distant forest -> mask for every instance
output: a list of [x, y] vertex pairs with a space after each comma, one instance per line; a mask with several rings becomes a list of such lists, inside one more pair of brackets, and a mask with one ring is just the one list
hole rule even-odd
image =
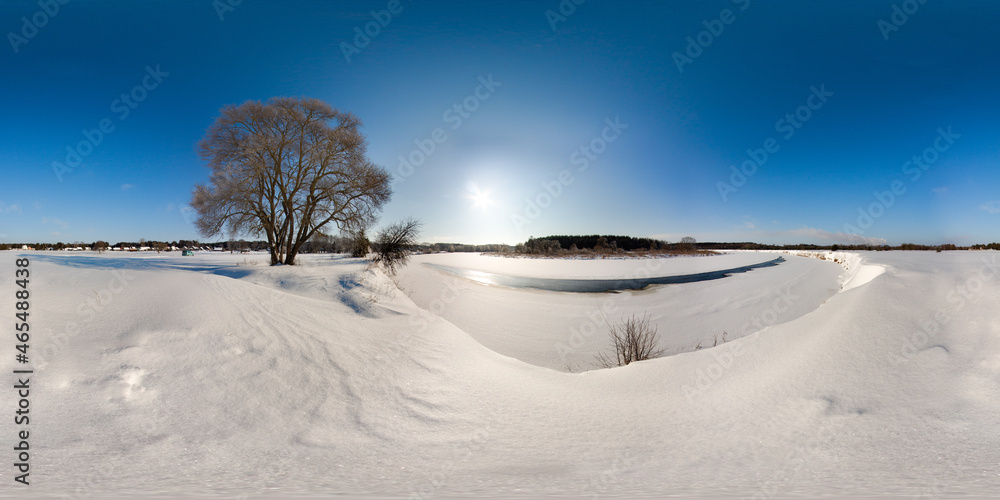
[[672, 243], [657, 239], [612, 235], [567, 236], [562, 235], [532, 238], [514, 247], [514, 254], [541, 255], [570, 255], [594, 253], [603, 254], [630, 253], [664, 253], [675, 254], [696, 253], [714, 250], [831, 250], [877, 251], [900, 250], [946, 251], [955, 250], [1000, 250], [1000, 243], [978, 244], [963, 247], [952, 244], [928, 245], [904, 243], [897, 246], [883, 245], [843, 245], [839, 244], [823, 245], [807, 244], [775, 245], [750, 242], [697, 242], [694, 238], [686, 237], [679, 242]]
[[[529, 251], [545, 246], [547, 242], [557, 242], [561, 249], [586, 249], [595, 250], [608, 249], [612, 251], [620, 250], [627, 252], [639, 250], [655, 250], [670, 246], [668, 242], [649, 238], [641, 238], [627, 236], [601, 235], [573, 236], [560, 235], [541, 238], [530, 238], [522, 245]], [[694, 243], [692, 239], [687, 243]]]
[[[517, 245], [497, 244], [425, 243], [413, 246], [412, 251], [423, 253], [446, 252], [497, 253], [515, 255], [539, 255], [636, 254], [674, 254], [697, 253], [714, 250], [837, 250], [877, 251], [900, 250], [946, 251], [957, 250], [1000, 250], [1000, 243], [978, 244], [967, 246], [958, 246], [953, 244], [931, 245], [904, 243], [896, 246], [884, 245], [820, 245], [810, 244], [776, 245], [747, 242], [698, 242], [689, 237], [673, 243], [658, 239], [615, 235], [556, 235], [530, 239]], [[118, 242], [111, 244], [105, 241], [64, 243], [44, 243], [32, 242], [0, 244], [0, 250], [17, 250], [25, 246], [37, 250], [131, 250], [170, 251], [174, 249], [217, 250], [228, 252], [268, 251], [268, 243], [262, 240], [248, 241], [242, 239], [207, 243], [194, 240]], [[346, 236], [326, 236], [313, 239], [303, 244], [301, 253], [351, 253], [352, 239]]]
[[597, 254], [601, 255], [631, 253], [654, 254], [692, 254], [701, 252], [696, 245], [694, 238], [687, 237], [677, 243], [670, 243], [657, 239], [616, 235], [595, 235], [578, 236], [562, 235], [549, 236], [541, 238], [529, 238], [526, 242], [516, 245], [513, 250], [514, 254], [555, 256], [562, 255], [584, 255]]

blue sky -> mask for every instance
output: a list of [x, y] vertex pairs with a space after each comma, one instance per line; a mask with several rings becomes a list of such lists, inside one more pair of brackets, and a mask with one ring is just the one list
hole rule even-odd
[[372, 160], [396, 174], [393, 199], [383, 211], [382, 224], [412, 215], [425, 223], [421, 240], [511, 244], [541, 235], [608, 233], [718, 241], [824, 244], [853, 241], [971, 244], [1000, 240], [1000, 96], [1000, 44], [995, 42], [1000, 2], [782, 1], [601, 2], [597, 1], [410, 2], [245, 1], [229, 9], [229, 1], [71, 1], [54, 9], [54, 0], [0, 2], [0, 27], [8, 44], [1, 47], [0, 242], [199, 239], [188, 204], [193, 186], [209, 176], [194, 147], [224, 105], [279, 96], [314, 96], [362, 118]]

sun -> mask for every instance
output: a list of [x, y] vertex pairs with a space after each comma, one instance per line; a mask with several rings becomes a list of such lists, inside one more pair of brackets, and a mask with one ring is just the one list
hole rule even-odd
[[472, 208], [476, 209], [480, 209], [485, 212], [488, 207], [494, 203], [490, 197], [490, 191], [486, 190], [487, 191], [481, 190], [476, 184], [471, 184], [468, 190], [469, 192], [466, 197], [472, 200], [473, 203]]
[[488, 192], [479, 192], [472, 197], [473, 201], [473, 208], [480, 208], [484, 210], [493, 203], [489, 196], [491, 194]]

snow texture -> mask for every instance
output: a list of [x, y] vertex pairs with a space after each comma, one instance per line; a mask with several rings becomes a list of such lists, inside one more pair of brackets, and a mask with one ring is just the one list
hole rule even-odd
[[[359, 259], [302, 255], [302, 266], [266, 267], [262, 255], [199, 254], [195, 257], [45, 252], [0, 252], [0, 291], [12, 298], [14, 258], [31, 257], [32, 449], [31, 487], [14, 484], [10, 446], [16, 427], [9, 416], [0, 425], [9, 459], [0, 472], [0, 497], [157, 498], [304, 498], [340, 496], [380, 498], [698, 497], [809, 498], [820, 496], [993, 497], [1000, 488], [1000, 324], [1000, 252], [893, 252], [833, 254], [834, 259], [789, 254], [787, 263], [718, 280], [604, 295], [611, 303], [573, 294], [504, 289], [454, 279], [420, 263], [432, 261], [509, 274], [589, 277], [618, 276], [649, 263], [637, 261], [536, 261], [467, 255], [417, 256], [398, 279], [404, 291]], [[570, 344], [595, 310], [614, 322], [624, 314], [648, 312], [654, 317], [670, 356], [611, 369], [585, 367], [606, 341], [606, 325]], [[770, 260], [768, 253], [666, 259], [652, 272], [677, 275]], [[8, 374], [16, 368], [10, 336], [0, 366]], [[2, 412], [13, 413], [13, 390], [7, 385]], [[725, 330], [728, 340], [711, 349], [705, 344]], [[556, 347], [569, 346], [565, 363]]]

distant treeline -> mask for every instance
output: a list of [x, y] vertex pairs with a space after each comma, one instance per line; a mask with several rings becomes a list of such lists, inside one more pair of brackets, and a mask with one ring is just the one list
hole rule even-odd
[[886, 245], [846, 245], [836, 244], [826, 245], [804, 244], [777, 245], [748, 242], [696, 242], [694, 238], [686, 237], [679, 242], [672, 243], [657, 239], [612, 235], [569, 236], [559, 235], [540, 238], [532, 238], [514, 247], [514, 253], [543, 255], [634, 252], [649, 253], [690, 253], [717, 250], [756, 250], [869, 251], [912, 250], [930, 251], [975, 250], [1000, 250], [1000, 243], [978, 244], [967, 246], [958, 246], [953, 244], [931, 245], [904, 243], [896, 246]]
[[886, 245], [843, 245], [839, 244], [825, 245], [804, 244], [784, 245], [772, 245], [747, 242], [736, 243], [716, 242], [700, 242], [695, 244], [699, 249], [714, 250], [739, 249], [748, 250], [794, 250], [869, 251], [914, 250], [926, 251], [930, 250], [939, 251], [964, 250], [1000, 250], [1000, 243], [995, 242], [987, 244], [976, 244], [969, 246], [958, 246], [953, 244], [931, 245], [926, 245], [910, 243], [904, 243], [896, 246]]
[[479, 253], [504, 253], [511, 252], [514, 247], [506, 244], [487, 244], [475, 245], [455, 243], [426, 243], [415, 246], [415, 250], [422, 252], [451, 252], [466, 253], [470, 252]]
[[669, 244], [664, 241], [655, 239], [612, 235], [589, 235], [579, 236], [558, 235], [541, 238], [530, 238], [524, 243], [526, 251], [538, 247], [545, 241], [556, 241], [562, 249], [570, 249], [574, 247], [578, 249], [591, 249], [608, 248], [626, 251], [660, 249]]
[[[896, 246], [884, 245], [820, 245], [810, 244], [774, 245], [749, 242], [697, 242], [692, 238], [685, 238], [679, 242], [671, 243], [658, 239], [613, 235], [595, 235], [577, 236], [558, 235], [541, 238], [529, 238], [526, 242], [515, 245], [497, 244], [472, 245], [456, 243], [423, 243], [412, 248], [417, 252], [458, 252], [524, 254], [532, 255], [643, 253], [695, 253], [701, 251], [738, 249], [743, 250], [784, 250], [879, 251], [902, 250], [942, 251], [963, 250], [1000, 250], [1000, 243], [976, 244], [969, 246], [958, 246], [953, 244], [927, 245], [904, 243]], [[262, 240], [248, 241], [242, 239], [207, 243], [191, 240], [176, 240], [171, 242], [151, 240], [109, 243], [105, 241], [62, 243], [14, 243], [0, 244], [0, 250], [20, 249], [24, 246], [37, 250], [70, 250], [74, 249], [105, 250], [137, 250], [141, 248], [158, 251], [169, 251], [173, 249], [218, 250], [227, 252], [268, 251], [268, 243]], [[353, 241], [348, 236], [328, 236], [316, 238], [304, 243], [300, 253], [350, 253]]]
[[657, 239], [616, 235], [584, 235], [580, 236], [556, 235], [542, 238], [530, 238], [525, 242], [515, 246], [513, 253], [517, 254], [538, 255], [573, 255], [634, 253], [681, 254], [697, 253], [702, 251], [697, 246], [694, 238], [686, 237], [676, 244]]
[[0, 244], [0, 250], [20, 249], [26, 246], [35, 250], [73, 250], [77, 249], [102, 251], [107, 250], [131, 250], [146, 249], [160, 251], [170, 251], [174, 249], [209, 250], [215, 248], [227, 250], [267, 250], [267, 241], [256, 241], [248, 242], [244, 240], [213, 243], [201, 243], [196, 240], [181, 240], [169, 241], [143, 240], [137, 241], [121, 241], [112, 244], [106, 241], [100, 240], [93, 242], [83, 242], [79, 241], [68, 243], [61, 242], [53, 243], [46, 243], [32, 242]]

